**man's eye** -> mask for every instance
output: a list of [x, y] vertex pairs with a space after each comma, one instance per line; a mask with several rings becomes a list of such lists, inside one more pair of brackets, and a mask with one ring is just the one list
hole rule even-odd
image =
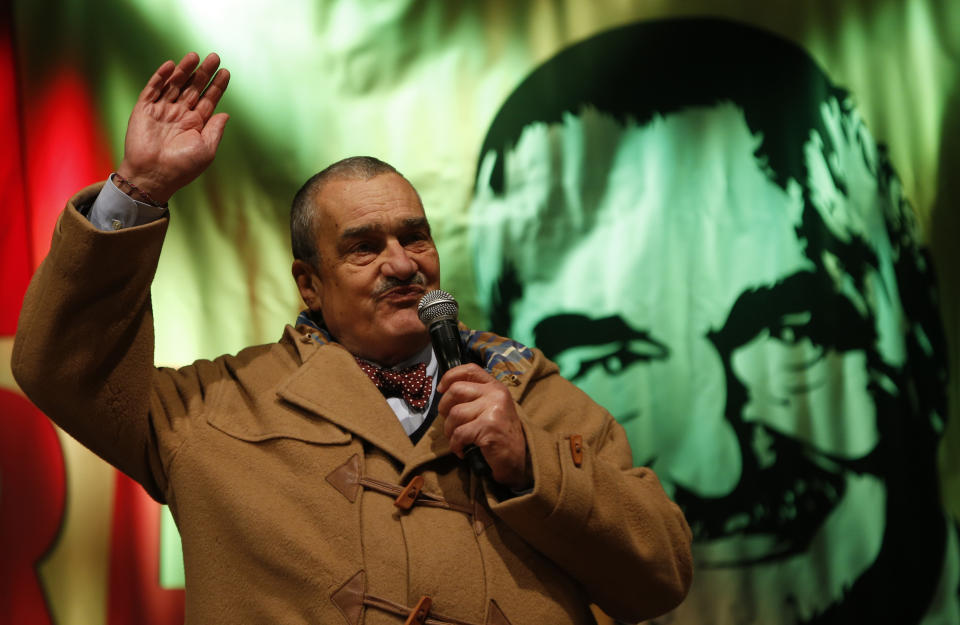
[[616, 352], [602, 357], [582, 362], [576, 377], [584, 375], [595, 367], [602, 367], [608, 375], [616, 375], [621, 373], [636, 362], [648, 360], [643, 354], [638, 354], [631, 351], [627, 347], [623, 347]]
[[597, 367], [601, 367], [601, 375], [610, 376], [619, 375], [638, 364], [668, 359], [670, 354], [669, 347], [646, 330], [634, 328], [617, 315], [595, 320], [575, 313], [566, 313], [544, 318], [534, 327], [534, 335], [546, 354], [557, 362], [563, 376], [572, 381], [585, 376]]
[[[616, 356], [605, 356], [605, 357], [580, 361], [578, 369], [573, 374], [569, 376], [570, 381], [574, 381], [585, 376], [593, 370], [599, 367], [603, 369], [608, 375], [614, 374], [622, 368], [622, 364]], [[618, 361], [618, 368], [614, 370], [607, 363], [611, 361]]]
[[619, 373], [624, 367], [624, 363], [618, 354], [613, 354], [603, 359], [603, 366], [607, 373], [611, 374], [611, 375]]
[[595, 346], [586, 349], [582, 347], [568, 349], [557, 356], [557, 361], [561, 368], [562, 375], [573, 381], [585, 376], [596, 368], [601, 368], [606, 375], [619, 375], [635, 364], [665, 358], [667, 353], [648, 353], [641, 351], [635, 351], [625, 344], [615, 348], [608, 347], [599, 349]]
[[372, 261], [376, 257], [377, 251], [376, 246], [368, 242], [362, 242], [353, 245], [348, 248], [345, 257], [346, 260], [355, 264], [365, 264]]
[[403, 238], [402, 243], [405, 246], [416, 245], [425, 242], [429, 240], [429, 236], [425, 233], [421, 232], [415, 232], [407, 235]]
[[566, 349], [556, 356], [562, 375], [573, 381], [586, 375], [592, 370], [598, 367], [602, 368], [608, 375], [615, 375], [625, 368], [625, 357], [626, 350], [610, 344], [599, 346], [580, 346]]

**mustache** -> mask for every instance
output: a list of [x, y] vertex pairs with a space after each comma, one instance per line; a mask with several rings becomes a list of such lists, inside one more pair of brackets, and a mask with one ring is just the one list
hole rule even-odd
[[373, 296], [378, 297], [395, 288], [400, 287], [418, 286], [422, 287], [426, 285], [426, 278], [424, 274], [418, 271], [414, 275], [407, 279], [402, 279], [391, 277], [385, 277], [377, 286], [374, 291]]

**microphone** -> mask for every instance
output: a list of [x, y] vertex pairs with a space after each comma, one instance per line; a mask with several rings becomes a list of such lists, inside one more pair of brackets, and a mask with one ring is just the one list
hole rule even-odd
[[[462, 364], [462, 356], [460, 338], [457, 322], [458, 314], [458, 304], [452, 295], [445, 291], [438, 289], [426, 293], [420, 300], [418, 306], [418, 317], [429, 330], [432, 346], [438, 360], [438, 381], [450, 369]], [[465, 447], [465, 456], [472, 471], [479, 476], [484, 477], [490, 475], [491, 471], [479, 448], [472, 444]]]

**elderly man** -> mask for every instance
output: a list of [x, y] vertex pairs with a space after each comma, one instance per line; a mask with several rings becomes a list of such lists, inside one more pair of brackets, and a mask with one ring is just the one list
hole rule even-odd
[[[439, 380], [428, 333], [415, 312], [420, 296], [439, 285], [439, 258], [417, 192], [390, 166], [371, 158], [347, 159], [312, 178], [296, 196], [291, 222], [295, 257], [293, 273], [307, 309], [278, 342], [174, 370], [154, 368], [149, 290], [167, 224], [165, 202], [211, 163], [228, 117], [213, 112], [229, 81], [215, 54], [202, 61], [191, 52], [176, 67], [170, 60], [159, 68], [142, 91], [129, 121], [123, 162], [108, 182], [73, 197], [58, 223], [50, 254], [38, 271], [25, 300], [13, 356], [14, 373], [25, 392], [67, 431], [141, 484], [156, 500], [168, 503], [181, 532], [185, 561], [187, 622], [356, 623], [590, 623], [589, 601], [623, 620], [637, 621], [665, 612], [679, 603], [691, 582], [690, 529], [649, 468], [633, 468], [625, 435], [609, 414], [564, 380], [540, 352], [492, 334], [461, 329], [469, 363], [452, 369]], [[461, 460], [467, 445], [477, 446], [491, 469], [489, 478], [473, 474]], [[398, 382], [403, 399], [379, 390], [409, 373], [416, 382]]]

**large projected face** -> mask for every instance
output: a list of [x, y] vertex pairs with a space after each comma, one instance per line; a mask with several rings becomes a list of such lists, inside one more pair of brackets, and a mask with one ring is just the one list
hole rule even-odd
[[[505, 194], [478, 197], [477, 212], [493, 220], [524, 221], [515, 211], [539, 207], [513, 234], [512, 245], [520, 256], [511, 269], [523, 290], [511, 303], [512, 338], [540, 346], [560, 367], [562, 373], [606, 407], [626, 426], [637, 463], [652, 465], [673, 495], [703, 511], [702, 519], [687, 511], [699, 537], [696, 554], [699, 567], [753, 564], [753, 581], [768, 596], [786, 585], [797, 597], [797, 611], [810, 614], [851, 583], [877, 557], [883, 533], [885, 487], [877, 476], [856, 473], [844, 463], [866, 457], [877, 443], [876, 409], [868, 391], [865, 345], [843, 349], [811, 327], [812, 309], [806, 302], [778, 309], [758, 307], [745, 315], [731, 351], [723, 352], [711, 337], [724, 331], [736, 300], [753, 289], [793, 289], [795, 280], [811, 283], [814, 269], [795, 230], [803, 224], [800, 192], [789, 193], [772, 184], [753, 156], [758, 144], [736, 107], [729, 104], [712, 109], [694, 109], [624, 128], [613, 118], [590, 111], [554, 126], [531, 126], [505, 162]], [[851, 533], [832, 553], [845, 569], [832, 580], [816, 580], [816, 563], [803, 554], [812, 539], [822, 534]], [[745, 386], [747, 399], [728, 420], [727, 377]], [[747, 497], [737, 491], [747, 470], [750, 484], [764, 489]], [[613, 150], [603, 169], [589, 165], [600, 150]], [[591, 214], [584, 210], [581, 189], [595, 189]], [[688, 140], [696, 129], [710, 129], [708, 142]], [[820, 292], [842, 304], [841, 297], [822, 284]], [[820, 588], [794, 589], [794, 578]], [[496, 246], [480, 244], [479, 248], [498, 255]], [[581, 173], [574, 182], [567, 172]]]
[[[695, 580], [689, 599], [663, 622], [766, 623], [854, 622], [871, 609], [865, 597], [885, 590], [913, 531], [896, 508], [916, 504], [891, 475], [901, 469], [894, 436], [916, 437], [933, 458], [934, 414], [906, 399], [915, 391], [907, 375], [909, 350], [914, 349], [912, 365], [936, 377], [934, 349], [919, 320], [907, 314], [900, 292], [904, 278], [923, 273], [911, 251], [909, 212], [884, 157], [849, 103], [828, 94], [815, 108], [816, 122], [795, 146], [795, 178], [774, 170], [764, 154], [776, 140], [752, 128], [741, 103], [719, 98], [709, 105], [675, 106], [640, 121], [584, 105], [549, 122], [533, 121], [523, 126], [507, 149], [482, 155], [471, 214], [479, 291], [496, 330], [543, 349], [567, 377], [604, 405], [627, 430], [636, 463], [653, 466], [668, 491], [683, 508], [694, 532]], [[944, 547], [942, 515], [934, 538], [925, 539], [923, 557], [936, 572], [910, 588], [929, 601]]]

